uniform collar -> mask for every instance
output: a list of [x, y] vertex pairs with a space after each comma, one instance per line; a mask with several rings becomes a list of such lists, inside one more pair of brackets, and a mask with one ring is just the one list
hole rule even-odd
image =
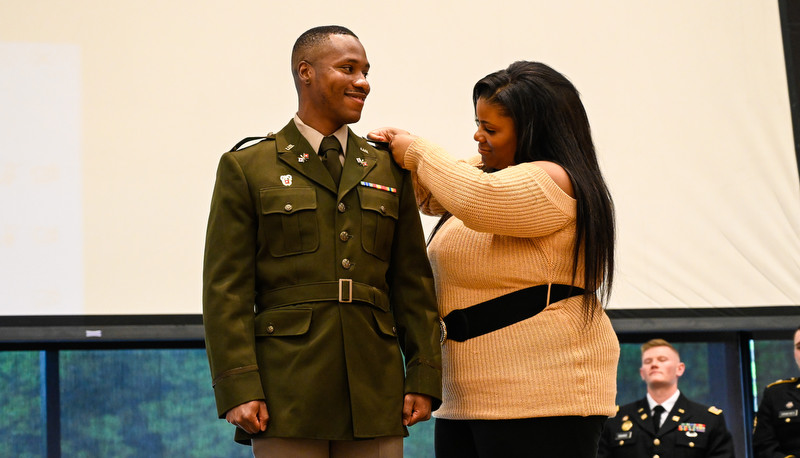
[[[322, 141], [325, 136], [315, 129], [309, 126], [302, 121], [296, 113], [294, 116], [294, 121], [300, 133], [308, 142], [315, 152], [318, 152]], [[342, 146], [342, 154], [346, 156], [347, 152], [348, 136], [348, 128], [346, 124], [344, 124], [332, 134], [337, 138]]]
[[[665, 409], [665, 413], [671, 412], [675, 404], [680, 396], [680, 390], [676, 390], [676, 392], [666, 400], [660, 404]], [[647, 401], [650, 412], [652, 412], [656, 405], [660, 405], [651, 397], [649, 391], [646, 396]]]

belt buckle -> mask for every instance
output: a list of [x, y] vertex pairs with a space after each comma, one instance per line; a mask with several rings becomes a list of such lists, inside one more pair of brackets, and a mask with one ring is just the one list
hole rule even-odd
[[445, 323], [442, 317], [439, 317], [440, 335], [440, 344], [443, 345], [447, 338], [447, 328]]
[[[338, 292], [338, 301], [341, 303], [352, 303], [352, 297], [353, 299], [352, 290], [352, 279], [339, 279]], [[343, 299], [343, 285], [347, 285], [347, 299]]]

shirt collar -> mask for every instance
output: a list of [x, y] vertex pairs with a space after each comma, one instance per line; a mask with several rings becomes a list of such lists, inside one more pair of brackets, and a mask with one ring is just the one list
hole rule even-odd
[[[677, 400], [680, 395], [680, 391], [676, 389], [676, 392], [666, 400], [660, 404], [664, 408], [666, 413], [671, 412]], [[652, 412], [656, 405], [659, 405], [651, 396], [648, 392], [646, 397], [649, 405], [650, 412]]]
[[[299, 132], [308, 142], [313, 149], [318, 152], [322, 141], [325, 136], [315, 129], [309, 126], [302, 121], [296, 113], [294, 116], [294, 120]], [[335, 131], [332, 135], [336, 137], [342, 146], [342, 154], [346, 155], [347, 151], [348, 129], [346, 124]]]

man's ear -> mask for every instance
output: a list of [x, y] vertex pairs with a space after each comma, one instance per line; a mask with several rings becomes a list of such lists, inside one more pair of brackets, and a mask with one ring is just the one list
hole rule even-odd
[[644, 381], [646, 381], [645, 376], [645, 370], [644, 366], [641, 366], [639, 371], [641, 378]]
[[299, 80], [302, 85], [309, 85], [314, 75], [314, 70], [312, 65], [306, 61], [302, 60], [298, 65], [297, 72]]
[[681, 377], [683, 374], [685, 370], [685, 364], [682, 362], [680, 362], [677, 367], [676, 369], [676, 373], [678, 377]]

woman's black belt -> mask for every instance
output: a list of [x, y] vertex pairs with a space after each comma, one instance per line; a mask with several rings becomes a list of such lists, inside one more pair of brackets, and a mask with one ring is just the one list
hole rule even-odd
[[442, 343], [447, 339], [462, 342], [471, 338], [489, 333], [534, 316], [543, 310], [550, 303], [554, 303], [575, 296], [584, 294], [584, 289], [575, 286], [559, 284], [548, 285], [544, 284], [531, 287], [509, 293], [463, 309], [455, 310], [440, 320], [442, 335], [441, 339]]

